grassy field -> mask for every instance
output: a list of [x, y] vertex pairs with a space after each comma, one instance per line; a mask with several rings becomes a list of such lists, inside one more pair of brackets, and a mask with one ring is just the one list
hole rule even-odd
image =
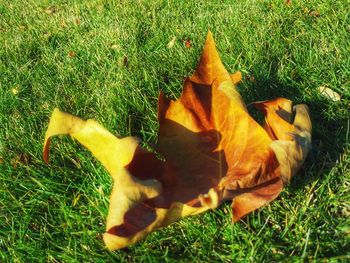
[[[347, 1], [276, 1], [157, 1], [105, 1], [101, 0], [81, 1], [31, 1], [1, 0], [0, 5], [0, 262], [200, 262], [343, 261], [350, 260], [350, 112], [350, 6]], [[224, 204], [217, 210], [183, 220], [150, 235], [147, 239], [121, 251], [111, 252], [105, 250], [101, 235], [104, 231], [112, 180], [102, 166], [81, 146], [67, 137], [54, 140], [50, 165], [45, 165], [41, 157], [44, 135], [51, 112], [56, 107], [86, 119], [93, 118], [113, 132], [122, 136], [136, 135], [147, 143], [156, 141], [157, 131], [156, 109], [158, 92], [162, 89], [169, 97], [176, 98], [180, 94], [184, 78], [192, 73], [198, 61], [208, 28], [212, 30], [224, 64], [229, 71], [241, 70], [245, 78], [238, 88], [246, 102], [284, 96], [296, 102], [309, 105], [313, 122], [313, 148], [303, 168], [275, 201], [234, 224], [231, 223], [230, 204]], [[326, 86], [341, 94], [341, 100], [336, 102], [322, 96], [318, 91], [319, 86]], [[168, 43], [175, 37], [174, 45], [169, 48]]]

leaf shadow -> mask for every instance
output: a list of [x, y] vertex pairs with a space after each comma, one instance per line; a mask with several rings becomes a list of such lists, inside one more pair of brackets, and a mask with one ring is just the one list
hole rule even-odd
[[[155, 153], [146, 150], [139, 146], [135, 153], [134, 157], [130, 164], [126, 167], [129, 173], [134, 178], [145, 182], [154, 179], [162, 184], [162, 193], [153, 198], [147, 198], [142, 193], [137, 204], [127, 211], [124, 217], [124, 223], [112, 227], [107, 232], [111, 234], [123, 237], [129, 237], [147, 229], [152, 224], [158, 219], [164, 226], [177, 220], [182, 217], [186, 208], [185, 204], [194, 208], [200, 208], [202, 205], [199, 199], [199, 195], [206, 195], [211, 188], [216, 188], [222, 177], [226, 172], [228, 168], [223, 150], [215, 150], [218, 146], [221, 140], [221, 134], [215, 130], [210, 130], [199, 132], [193, 132], [181, 125], [171, 120], [165, 119], [160, 132], [167, 134], [165, 141], [161, 141], [157, 143], [158, 151], [164, 156], [165, 161], [158, 159]], [[219, 168], [216, 160], [221, 160], [221, 165]], [[169, 144], [173, 150], [169, 152]], [[160, 216], [159, 213], [161, 214], [164, 209], [164, 214]], [[125, 193], [127, 197], [129, 193]]]
[[[270, 71], [268, 75], [262, 73], [254, 75], [253, 81], [248, 78], [242, 84], [243, 92], [241, 92], [247, 104], [254, 101], [269, 100], [278, 97], [285, 97], [291, 100], [296, 104], [305, 104], [309, 107], [311, 120], [313, 125], [312, 136], [312, 148], [305, 162], [295, 177], [293, 177], [289, 186], [293, 190], [304, 188], [304, 187], [317, 179], [321, 179], [332, 170], [338, 160], [340, 155], [344, 150], [347, 144], [346, 131], [348, 123], [346, 119], [341, 117], [329, 119], [325, 110], [331, 102], [316, 96], [312, 98], [305, 97], [302, 91], [290, 82], [281, 80], [278, 76], [278, 59], [273, 59], [270, 65]], [[263, 119], [249, 108], [250, 112], [256, 120], [261, 123]]]

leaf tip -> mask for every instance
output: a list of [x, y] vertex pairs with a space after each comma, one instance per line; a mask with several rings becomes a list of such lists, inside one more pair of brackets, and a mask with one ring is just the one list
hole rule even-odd
[[209, 29], [207, 33], [206, 40], [207, 42], [208, 40], [213, 41], [214, 40], [213, 37], [213, 35], [210, 29]]
[[49, 126], [46, 132], [44, 141], [43, 152], [43, 159], [46, 164], [50, 163], [49, 162], [49, 150], [51, 141], [50, 136], [51, 138], [51, 135], [49, 131], [50, 125], [52, 123], [52, 119], [54, 119], [59, 115], [63, 113], [57, 108], [54, 108], [54, 109], [50, 118], [50, 121]]
[[49, 162], [49, 155], [50, 139], [48, 138], [46, 139], [45, 139], [43, 151], [43, 159], [46, 164], [50, 163]]
[[239, 71], [234, 72], [236, 73], [231, 74], [231, 78], [234, 85], [235, 83], [235, 85], [239, 83], [240, 81], [241, 83], [242, 77], [242, 73]]
[[206, 49], [209, 53], [217, 53], [216, 48], [216, 46], [214, 38], [212, 32], [209, 30], [206, 37], [203, 53], [205, 53]]

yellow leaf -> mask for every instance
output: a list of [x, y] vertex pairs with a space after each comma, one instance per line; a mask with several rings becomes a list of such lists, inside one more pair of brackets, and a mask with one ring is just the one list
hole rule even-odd
[[336, 101], [340, 101], [341, 98], [339, 94], [331, 89], [327, 87], [323, 86], [320, 86], [318, 89], [319, 93], [326, 98], [336, 102]]

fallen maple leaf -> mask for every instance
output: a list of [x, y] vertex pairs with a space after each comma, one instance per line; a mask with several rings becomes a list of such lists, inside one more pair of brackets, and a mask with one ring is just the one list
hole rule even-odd
[[112, 250], [119, 249], [134, 243], [159, 228], [170, 224], [186, 216], [193, 215], [215, 208], [225, 200], [232, 200], [233, 220], [236, 221], [248, 213], [266, 204], [278, 196], [284, 185], [297, 171], [305, 159], [310, 147], [311, 139], [311, 123], [306, 105], [292, 106], [292, 102], [286, 99], [280, 98], [274, 100], [251, 103], [265, 114], [264, 129], [248, 114], [246, 106], [235, 87], [242, 77], [240, 72], [230, 75], [225, 69], [217, 52], [212, 35], [209, 31], [199, 65], [194, 74], [185, 80], [184, 87], [181, 97], [175, 101], [167, 99], [162, 92], [159, 96], [158, 109], [158, 118], [160, 126], [155, 150], [162, 158], [140, 146], [139, 140], [134, 137], [119, 138], [113, 135], [93, 120], [86, 121], [55, 109], [51, 117], [44, 144], [44, 160], [48, 163], [49, 153], [50, 137], [61, 134], [69, 134], [90, 150], [93, 154], [106, 168], [114, 180], [104, 241], [107, 247]]

